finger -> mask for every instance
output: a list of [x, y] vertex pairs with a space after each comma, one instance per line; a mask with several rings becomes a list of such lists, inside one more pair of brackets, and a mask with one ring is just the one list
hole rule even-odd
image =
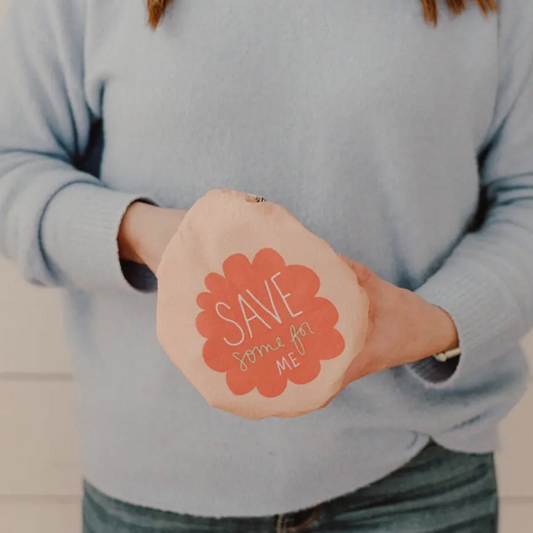
[[348, 368], [345, 373], [343, 379], [343, 388], [347, 386], [348, 384], [361, 378], [368, 374], [367, 367], [368, 366], [364, 352], [357, 355]]
[[319, 409], [323, 409], [327, 407], [344, 389], [348, 383], [346, 383], [345, 384], [344, 379], [340, 388], [334, 395], [318, 408]]
[[[333, 400], [336, 396], [337, 395], [335, 395], [324, 403], [324, 404], [319, 407], [319, 409], [323, 409], [327, 407]], [[342, 390], [342, 389], [337, 393], [338, 395]]]
[[341, 259], [353, 270], [356, 275], [358, 279], [360, 285], [365, 285], [371, 283], [376, 276], [367, 266], [352, 260], [346, 257], [341, 255]]
[[380, 355], [383, 351], [381, 348], [365, 347], [353, 360], [344, 375], [343, 382], [343, 386], [372, 374], [378, 373], [390, 367], [390, 362]]

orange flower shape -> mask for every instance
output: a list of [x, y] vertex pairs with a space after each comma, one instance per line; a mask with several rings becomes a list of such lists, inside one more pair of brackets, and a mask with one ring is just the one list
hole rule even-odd
[[307, 384], [319, 376], [322, 360], [332, 359], [341, 355], [345, 348], [345, 340], [336, 328], [339, 312], [329, 300], [317, 296], [321, 281], [314, 271], [302, 265], [286, 265], [281, 255], [271, 248], [259, 250], [251, 263], [243, 254], [230, 255], [223, 263], [223, 274], [211, 273], [206, 276], [205, 285], [209, 292], [200, 293], [196, 302], [202, 310], [196, 318], [197, 331], [206, 339], [203, 348], [203, 357], [208, 367], [215, 371], [226, 373], [227, 386], [235, 395], [244, 395], [256, 389], [263, 397], [276, 397], [283, 393], [289, 381], [298, 384]]

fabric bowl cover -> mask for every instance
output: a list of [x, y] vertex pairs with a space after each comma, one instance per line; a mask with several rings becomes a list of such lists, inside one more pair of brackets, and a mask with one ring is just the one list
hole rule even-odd
[[327, 243], [306, 229], [283, 207], [242, 192], [218, 190], [210, 192], [193, 205], [166, 249], [157, 272], [158, 284], [157, 332], [159, 341], [169, 357], [211, 405], [242, 417], [257, 419], [273, 416], [296, 416], [321, 407], [340, 391], [344, 373], [364, 344], [368, 318], [368, 300], [354, 273]]

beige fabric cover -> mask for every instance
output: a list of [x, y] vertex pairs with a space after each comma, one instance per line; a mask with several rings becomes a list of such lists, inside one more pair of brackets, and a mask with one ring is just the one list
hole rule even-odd
[[327, 243], [308, 231], [284, 207], [268, 202], [259, 202], [256, 197], [237, 191], [211, 191], [193, 205], [166, 250], [157, 272], [159, 284], [157, 318], [157, 332], [160, 343], [170, 358], [211, 405], [240, 416], [256, 419], [272, 416], [295, 416], [321, 407], [340, 390], [344, 373], [363, 345], [367, 327], [368, 306], [366, 294], [358, 284], [356, 276]]

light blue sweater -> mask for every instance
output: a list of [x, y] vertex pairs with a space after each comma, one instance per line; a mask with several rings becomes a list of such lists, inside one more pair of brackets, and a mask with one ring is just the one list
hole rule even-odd
[[[125, 501], [166, 510], [207, 515], [264, 515], [296, 510], [359, 488], [402, 466], [431, 438], [455, 451], [484, 452], [497, 448], [497, 425], [525, 390], [527, 370], [518, 340], [533, 324], [533, 1], [501, 0], [500, 14], [485, 18], [474, 5], [456, 20], [443, 13], [437, 30], [424, 23], [419, 1], [377, 0], [179, 0], [156, 33], [147, 28], [144, 0], [12, 0], [3, 26], [0, 47], [0, 251], [17, 262], [30, 282], [63, 289], [67, 329], [75, 365], [85, 476], [102, 491]], [[248, 190], [280, 203], [338, 251], [368, 265], [386, 280], [413, 290], [450, 313], [457, 325], [463, 354], [457, 367], [431, 360], [386, 371], [351, 384], [327, 408], [296, 419], [247, 421], [209, 407], [167, 358], [155, 339], [155, 280], [147, 270], [118, 262], [116, 235], [122, 215], [131, 201], [145, 197], [165, 207], [186, 208], [211, 188]]]

